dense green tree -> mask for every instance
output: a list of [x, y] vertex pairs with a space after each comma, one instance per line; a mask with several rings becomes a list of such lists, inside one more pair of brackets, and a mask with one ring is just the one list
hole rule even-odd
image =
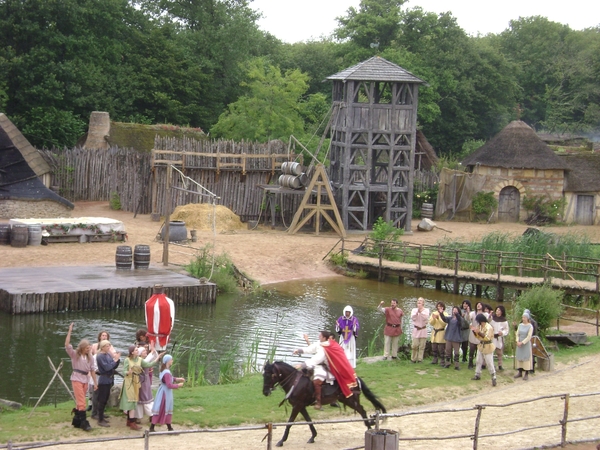
[[247, 80], [242, 83], [248, 92], [236, 101], [230, 104], [227, 111], [220, 116], [219, 121], [211, 128], [211, 133], [217, 136], [237, 140], [243, 139], [264, 142], [273, 139], [280, 139], [287, 141], [291, 134], [298, 135], [304, 134], [304, 124], [299, 107], [302, 97], [308, 89], [308, 77], [296, 69], [282, 74], [279, 68], [270, 64], [264, 58], [258, 58], [247, 64]]
[[517, 99], [520, 105], [522, 119], [535, 127], [546, 119], [547, 109], [546, 101], [548, 97], [547, 86], [552, 90], [560, 84], [555, 67], [565, 56], [568, 46], [566, 41], [571, 31], [568, 26], [550, 21], [546, 17], [534, 16], [511, 21], [508, 29], [496, 36], [492, 40], [499, 50], [513, 65], [516, 78], [520, 87], [520, 91]]
[[380, 52], [384, 50], [394, 42], [400, 29], [401, 13], [401, 7], [407, 0], [362, 0], [358, 9], [352, 7], [347, 10], [346, 15], [337, 18], [339, 25], [334, 34], [340, 39], [349, 39], [358, 46], [362, 48], [379, 48]]

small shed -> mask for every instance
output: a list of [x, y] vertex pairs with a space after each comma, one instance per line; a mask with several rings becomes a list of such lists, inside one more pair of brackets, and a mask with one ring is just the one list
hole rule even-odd
[[527, 213], [522, 206], [522, 197], [527, 196], [543, 196], [553, 200], [562, 200], [568, 166], [565, 161], [554, 153], [552, 149], [537, 136], [534, 130], [523, 121], [512, 121], [502, 131], [476, 151], [462, 161], [468, 172], [485, 176], [485, 181], [481, 190], [488, 192], [492, 191], [498, 201], [497, 221], [502, 222], [518, 222], [527, 218]]
[[566, 175], [564, 191], [564, 196], [566, 201], [565, 220], [568, 223], [576, 223], [582, 225], [600, 225], [600, 153], [584, 152], [586, 153], [574, 153], [562, 154], [559, 156], [565, 163], [568, 168]]
[[43, 179], [49, 179], [51, 168], [44, 158], [29, 142], [5, 114], [0, 113], [0, 218], [69, 217], [74, 205], [51, 190], [44, 184]]

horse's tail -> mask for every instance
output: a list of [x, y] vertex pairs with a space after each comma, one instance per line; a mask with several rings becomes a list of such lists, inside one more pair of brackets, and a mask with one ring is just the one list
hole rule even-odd
[[387, 411], [384, 405], [380, 402], [378, 398], [368, 387], [364, 381], [360, 378], [358, 378], [360, 384], [360, 388], [365, 397], [372, 403], [375, 408], [385, 414]]

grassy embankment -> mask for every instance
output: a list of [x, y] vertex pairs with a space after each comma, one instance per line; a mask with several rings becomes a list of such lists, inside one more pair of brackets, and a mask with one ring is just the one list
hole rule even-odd
[[[179, 389], [175, 393], [174, 425], [178, 428], [218, 427], [237, 426], [241, 424], [258, 424], [270, 422], [285, 422], [291, 409], [277, 406], [283, 398], [283, 390], [277, 389], [270, 398], [262, 395], [262, 375], [252, 373], [231, 384], [213, 385]], [[476, 390], [490, 389], [490, 383], [470, 381], [473, 373], [464, 366], [460, 371], [442, 369], [438, 366], [432, 366], [427, 360], [422, 364], [414, 365], [403, 359], [394, 361], [360, 362], [356, 372], [380, 398], [389, 410], [403, 409], [436, 402], [440, 397], [432, 393], [445, 389], [446, 400], [472, 394]], [[112, 417], [113, 428], [95, 427], [95, 421], [90, 421], [94, 428], [88, 434], [72, 427], [70, 412], [74, 405], [70, 402], [61, 404], [38, 407], [28, 419], [32, 407], [26, 407], [17, 411], [4, 409], [0, 413], [0, 443], [15, 442], [48, 441], [63, 439], [102, 437], [108, 434], [119, 434], [128, 435], [133, 432], [125, 429], [122, 413], [113, 407], [108, 412]], [[556, 364], [567, 364], [598, 353], [600, 349], [600, 338], [590, 337], [591, 345], [572, 348], [563, 347], [554, 352]], [[316, 420], [334, 418], [344, 415], [351, 416], [353, 412], [327, 407], [323, 412], [311, 410], [311, 417]], [[499, 386], [513, 383], [513, 370], [507, 370], [499, 374]], [[373, 413], [372, 405], [363, 399], [369, 413]], [[483, 381], [487, 379], [485, 371]], [[510, 362], [506, 366], [512, 367]]]

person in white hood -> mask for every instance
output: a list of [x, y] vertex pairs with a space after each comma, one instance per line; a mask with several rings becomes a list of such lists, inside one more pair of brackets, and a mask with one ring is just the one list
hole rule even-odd
[[337, 319], [336, 326], [336, 331], [339, 335], [339, 345], [343, 348], [346, 355], [353, 368], [356, 368], [356, 339], [358, 335], [359, 327], [359, 320], [354, 316], [352, 307], [348, 305], [344, 308], [342, 316]]

